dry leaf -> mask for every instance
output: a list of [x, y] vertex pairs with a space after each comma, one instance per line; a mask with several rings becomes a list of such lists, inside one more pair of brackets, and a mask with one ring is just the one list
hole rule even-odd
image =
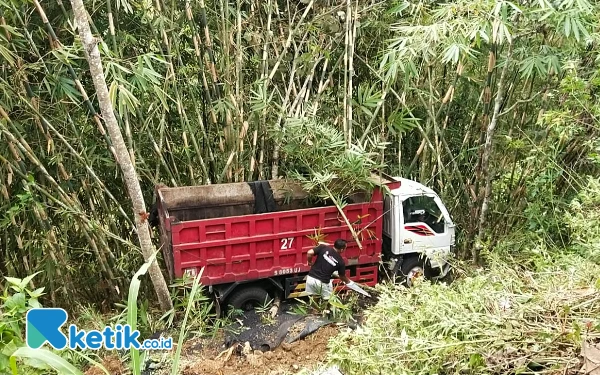
[[580, 371], [584, 374], [589, 375], [600, 375], [600, 344], [592, 345], [586, 342], [582, 345], [582, 354], [584, 361], [584, 363]]

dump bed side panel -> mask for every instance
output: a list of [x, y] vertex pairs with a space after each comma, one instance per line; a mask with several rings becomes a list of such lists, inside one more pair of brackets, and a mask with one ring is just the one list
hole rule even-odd
[[347, 205], [343, 210], [359, 235], [363, 249], [359, 248], [346, 224], [335, 206], [221, 218], [171, 223], [171, 232], [175, 277], [182, 277], [185, 272], [196, 273], [205, 267], [201, 280], [204, 285], [211, 285], [264, 278], [309, 271], [306, 252], [315, 246], [315, 242], [307, 236], [313, 236], [318, 232], [325, 236], [324, 240], [331, 244], [338, 238], [345, 238], [348, 242], [347, 250], [341, 255], [346, 259], [346, 265], [375, 263], [380, 260], [382, 233], [383, 201], [378, 191], [371, 202]]

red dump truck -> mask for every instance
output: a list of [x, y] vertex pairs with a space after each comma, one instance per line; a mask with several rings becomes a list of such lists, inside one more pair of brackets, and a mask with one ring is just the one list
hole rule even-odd
[[[353, 281], [371, 286], [376, 284], [384, 273], [400, 276], [408, 285], [414, 276], [424, 273], [433, 278], [446, 276], [450, 268], [444, 257], [454, 250], [454, 225], [443, 203], [434, 191], [416, 182], [400, 178], [373, 175], [377, 188], [370, 194], [356, 194], [348, 199], [349, 203], [343, 209], [345, 219], [335, 205], [315, 204], [299, 183], [281, 179], [275, 180], [179, 187], [161, 187], [156, 190], [160, 237], [164, 257], [171, 281], [186, 275], [195, 276], [204, 267], [200, 281], [214, 296], [220, 306], [231, 305], [236, 308], [247, 309], [265, 302], [268, 297], [293, 298], [304, 296], [304, 281], [310, 268], [307, 264], [307, 251], [314, 247], [319, 240], [332, 244], [338, 237], [348, 240], [347, 250], [342, 255], [347, 265], [347, 276]], [[355, 240], [346, 220], [350, 222], [359, 240]], [[346, 288], [341, 284], [336, 286], [337, 290]]]

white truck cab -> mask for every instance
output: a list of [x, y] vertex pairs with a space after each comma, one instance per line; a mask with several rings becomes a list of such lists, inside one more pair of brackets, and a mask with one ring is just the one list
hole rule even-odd
[[394, 275], [404, 279], [408, 286], [416, 276], [431, 274], [431, 278], [443, 278], [448, 274], [450, 266], [446, 259], [454, 249], [455, 241], [455, 226], [443, 202], [433, 190], [415, 181], [397, 177], [391, 177], [396, 181], [400, 182], [400, 187], [390, 191], [385, 200], [383, 228], [384, 240], [384, 256], [387, 263], [387, 267]]

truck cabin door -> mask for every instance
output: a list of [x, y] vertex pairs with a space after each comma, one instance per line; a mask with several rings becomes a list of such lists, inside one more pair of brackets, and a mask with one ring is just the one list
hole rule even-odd
[[449, 251], [453, 237], [454, 226], [447, 211], [437, 196], [429, 195], [407, 196], [399, 197], [402, 201], [402, 222], [401, 227], [402, 249], [401, 253], [418, 252], [426, 252], [428, 255], [435, 251]]

